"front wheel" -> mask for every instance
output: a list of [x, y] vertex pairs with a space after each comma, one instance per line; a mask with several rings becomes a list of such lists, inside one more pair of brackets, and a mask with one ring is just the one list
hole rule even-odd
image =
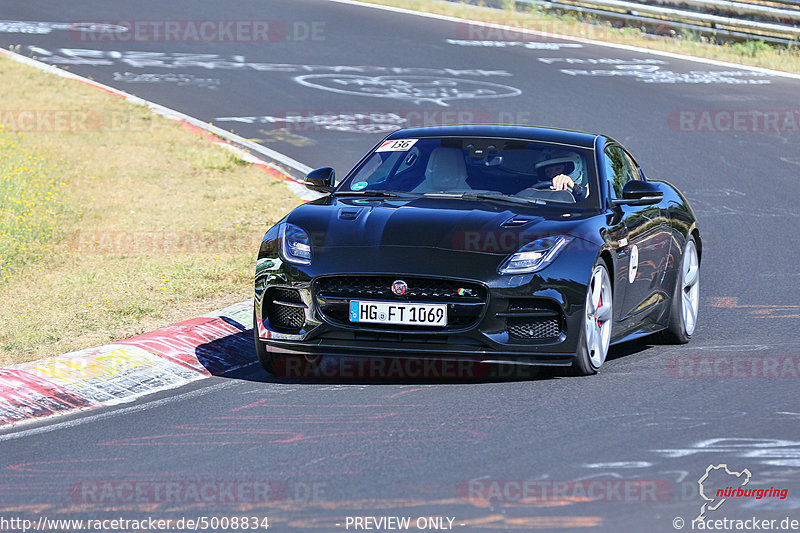
[[676, 278], [667, 329], [663, 333], [664, 341], [675, 344], [684, 344], [688, 342], [695, 331], [699, 306], [699, 258], [694, 237], [690, 236], [686, 243], [682, 258], [680, 270]]
[[577, 375], [591, 375], [596, 373], [605, 361], [609, 346], [613, 319], [613, 304], [611, 284], [610, 278], [605, 264], [600, 260], [593, 269], [587, 293], [583, 316], [583, 326], [581, 330], [576, 361], [572, 367]]

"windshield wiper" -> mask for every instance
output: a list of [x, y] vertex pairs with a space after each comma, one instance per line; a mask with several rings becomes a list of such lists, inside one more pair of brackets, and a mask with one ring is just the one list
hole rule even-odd
[[404, 197], [417, 196], [416, 194], [381, 190], [366, 190], [354, 191], [337, 191], [331, 194], [334, 196], [362, 196], [385, 197]]
[[463, 193], [427, 193], [423, 195], [427, 197], [456, 198], [467, 200], [488, 200], [525, 205], [546, 205], [545, 200], [531, 198], [529, 199], [506, 195], [501, 193], [481, 192], [465, 192]]

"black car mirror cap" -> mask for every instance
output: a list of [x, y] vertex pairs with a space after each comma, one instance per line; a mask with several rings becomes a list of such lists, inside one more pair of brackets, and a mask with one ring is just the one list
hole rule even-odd
[[334, 191], [335, 173], [334, 169], [330, 167], [322, 167], [309, 172], [304, 179], [304, 185], [309, 189], [317, 192], [326, 193], [330, 193]]
[[640, 180], [630, 180], [624, 186], [622, 192], [622, 198], [611, 200], [612, 205], [629, 205], [634, 206], [651, 205], [659, 203], [663, 198], [663, 192], [657, 183]]

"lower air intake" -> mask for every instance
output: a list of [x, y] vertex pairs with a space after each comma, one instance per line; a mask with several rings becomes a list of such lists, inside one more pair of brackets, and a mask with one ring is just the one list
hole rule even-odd
[[305, 307], [298, 291], [294, 289], [278, 288], [270, 288], [265, 296], [266, 317], [269, 323], [270, 328], [277, 331], [290, 332], [298, 332], [303, 326], [305, 322]]
[[560, 333], [559, 323], [557, 318], [531, 317], [520, 317], [518, 318], [509, 318], [507, 329], [510, 337], [517, 339], [534, 339], [538, 340], [555, 338], [559, 337]]

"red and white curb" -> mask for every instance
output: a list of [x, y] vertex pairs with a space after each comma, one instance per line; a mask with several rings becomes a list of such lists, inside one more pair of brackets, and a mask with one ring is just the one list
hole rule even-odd
[[82, 350], [51, 358], [0, 368], [0, 427], [82, 409], [89, 409], [129, 402], [145, 395], [182, 386], [188, 383], [248, 366], [256, 362], [252, 333], [252, 301], [245, 301], [211, 313], [111, 344]]
[[[245, 301], [208, 314], [108, 345], [86, 349], [46, 359], [0, 368], [0, 429], [56, 415], [128, 402], [155, 392], [176, 388], [188, 383], [241, 368], [256, 362], [252, 333], [252, 301]], [[290, 190], [305, 201], [320, 197], [303, 187], [299, 179], [291, 174], [305, 175], [312, 169], [287, 156], [195, 118], [78, 75], [0, 48], [0, 55], [50, 73], [97, 88], [136, 104], [146, 106], [156, 113], [177, 121], [215, 143], [233, 151], [242, 159], [258, 167], [273, 177], [285, 181]]]

